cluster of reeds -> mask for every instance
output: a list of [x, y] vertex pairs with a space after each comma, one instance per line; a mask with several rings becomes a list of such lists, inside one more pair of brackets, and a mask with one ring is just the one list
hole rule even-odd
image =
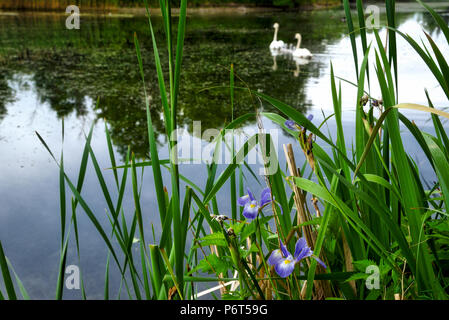
[[[398, 102], [397, 94], [398, 83], [396, 37], [403, 37], [426, 63], [449, 99], [449, 66], [430, 36], [426, 34], [431, 49], [419, 44], [409, 36], [395, 29], [395, 2], [387, 0], [388, 44], [383, 43], [374, 29], [375, 42], [368, 44], [361, 0], [357, 0], [359, 30], [354, 27], [348, 0], [343, 0], [357, 70], [356, 123], [354, 149], [348, 151], [342, 120], [342, 92], [331, 67], [331, 98], [335, 112], [317, 126], [308, 118], [293, 108], [265, 94], [234, 86], [234, 69], [230, 69], [230, 102], [233, 107], [236, 90], [245, 90], [255, 98], [271, 104], [282, 114], [258, 112], [233, 119], [223, 129], [236, 128], [248, 119], [265, 117], [276, 123], [298, 140], [298, 144], [284, 146], [288, 170], [284, 173], [278, 163], [275, 173], [267, 171], [264, 181], [267, 188], [260, 201], [250, 196], [252, 208], [247, 207], [245, 171], [254, 174], [245, 162], [239, 163], [255, 145], [275, 156], [273, 141], [268, 133], [257, 134], [249, 138], [240, 150], [236, 150], [233, 142], [228, 146], [235, 160], [220, 173], [215, 162], [208, 165], [206, 187], [202, 188], [179, 173], [177, 154], [170, 151], [170, 159], [160, 159], [151, 119], [149, 98], [146, 103], [150, 161], [138, 163], [130, 149], [123, 164], [116, 163], [107, 125], [105, 129], [117, 197], [112, 196], [91, 146], [92, 128], [87, 136], [77, 183], [72, 182], [65, 172], [62, 152], [59, 160], [53, 155], [41, 135], [39, 138], [60, 168], [61, 236], [61, 256], [56, 298], [63, 298], [63, 280], [70, 230], [74, 230], [78, 251], [77, 210], [79, 206], [97, 229], [109, 250], [106, 267], [104, 299], [109, 299], [109, 269], [111, 257], [121, 274], [121, 279], [129, 299], [196, 299], [202, 296], [198, 285], [205, 282], [218, 283], [222, 299], [446, 299], [448, 278], [447, 236], [449, 231], [446, 208], [449, 200], [449, 140], [439, 117], [449, 118], [448, 114], [434, 107], [428, 95], [429, 106]], [[149, 26], [158, 78], [167, 137], [171, 136], [176, 126], [177, 104], [186, 20], [186, 0], [181, 1], [177, 32], [173, 32], [170, 2], [161, 0], [168, 59], [168, 80], [164, 75], [148, 8]], [[138, 170], [149, 165], [153, 173], [159, 220], [162, 231], [157, 243], [149, 244], [149, 223], [142, 218], [141, 187]], [[82, 195], [82, 187], [89, 158], [93, 165], [107, 205], [110, 227], [102, 226]], [[420, 176], [420, 169], [405, 151], [400, 130], [400, 123], [409, 130], [420, 146], [437, 178], [433, 184], [424, 183]], [[13, 270], [0, 245], [0, 264], [8, 299], [17, 298], [15, 287], [19, 288], [24, 298], [29, 298], [23, 285]], [[420, 110], [431, 115], [436, 135], [432, 135], [421, 130], [400, 112], [404, 109]], [[128, 175], [131, 175], [131, 187], [135, 205], [131, 224], [126, 222], [123, 204]], [[229, 217], [218, 210], [217, 195], [220, 191], [229, 194]], [[449, 29], [439, 15], [427, 5], [418, 0], [434, 18], [449, 43]], [[374, 74], [382, 92], [382, 100], [375, 100], [370, 95], [370, 74]], [[314, 250], [304, 259], [297, 259], [295, 268], [285, 274], [278, 262], [289, 264], [307, 250]], [[146, 88], [138, 38], [134, 39], [144, 92]], [[372, 274], [366, 271], [373, 266], [378, 270], [378, 286], [366, 286]], [[301, 148], [306, 160], [301, 168], [297, 167], [293, 148]], [[321, 128], [328, 121], [336, 121], [336, 133], [326, 135]], [[72, 191], [71, 215], [67, 215], [65, 185]], [[363, 58], [359, 65], [355, 32], [360, 32]], [[245, 210], [251, 210], [260, 205], [253, 219], [246, 219]], [[224, 133], [215, 140], [217, 151], [225, 142]], [[162, 181], [162, 170], [169, 170], [171, 181]], [[375, 55], [374, 68], [370, 68], [369, 54], [373, 50]], [[136, 237], [139, 245], [138, 258], [132, 248]], [[169, 140], [168, 146], [172, 151], [175, 143]], [[6, 298], [0, 290], [0, 299]]]

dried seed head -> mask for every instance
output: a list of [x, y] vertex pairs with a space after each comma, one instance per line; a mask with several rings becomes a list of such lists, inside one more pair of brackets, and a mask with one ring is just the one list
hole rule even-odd
[[367, 103], [369, 99], [368, 95], [366, 94], [365, 94], [361, 97], [360, 101], [360, 105], [363, 106], [365, 106]]
[[378, 99], [372, 99], [372, 105], [376, 107], [381, 107], [379, 106], [383, 105], [383, 101], [382, 98]]
[[212, 215], [212, 219], [215, 220], [220, 223], [224, 221], [230, 219], [227, 216], [223, 215]]

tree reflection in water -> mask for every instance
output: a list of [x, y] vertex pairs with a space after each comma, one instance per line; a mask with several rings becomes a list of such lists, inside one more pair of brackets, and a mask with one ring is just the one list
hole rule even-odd
[[[49, 105], [56, 113], [58, 118], [65, 117], [74, 112], [79, 116], [87, 115], [91, 101], [101, 100], [95, 117], [105, 118], [110, 125], [112, 140], [123, 156], [129, 144], [137, 157], [146, 157], [148, 148], [145, 105], [134, 45], [132, 41], [133, 33], [137, 31], [142, 49], [147, 89], [151, 97], [150, 105], [157, 136], [165, 131], [162, 120], [159, 92], [147, 26], [146, 18], [107, 18], [99, 16], [83, 18], [81, 30], [71, 32], [63, 27], [64, 16], [47, 16], [22, 15], [14, 18], [1, 17], [4, 27], [0, 31], [0, 121], [7, 112], [7, 105], [14, 100], [14, 91], [9, 84], [14, 74], [21, 73], [30, 75], [40, 103]], [[231, 112], [229, 98], [229, 67], [232, 62], [238, 76], [245, 80], [252, 89], [267, 93], [296, 108], [305, 112], [311, 104], [305, 92], [305, 85], [309, 77], [319, 78], [324, 66], [316, 60], [300, 68], [298, 74], [292, 72], [297, 69], [294, 60], [277, 57], [277, 69], [273, 70], [273, 60], [267, 45], [272, 37], [271, 27], [274, 18], [270, 15], [248, 15], [240, 17], [189, 17], [182, 67], [178, 123], [192, 131], [192, 121], [201, 121], [202, 129], [223, 127], [230, 119]], [[340, 11], [318, 11], [301, 14], [283, 14], [281, 18], [284, 39], [293, 43], [294, 32], [305, 30], [304, 44], [314, 52], [323, 52], [326, 46], [345, 37], [346, 25], [340, 22]], [[236, 91], [235, 117], [254, 111], [255, 103], [246, 91]], [[420, 18], [429, 30], [435, 30], [431, 23], [431, 17], [421, 14]], [[162, 37], [162, 26], [156, 18], [156, 36]], [[264, 111], [276, 112], [269, 105], [263, 104]], [[406, 19], [409, 14], [398, 15], [400, 22]], [[238, 80], [235, 85], [245, 87], [245, 83]], [[162, 54], [162, 60], [167, 58]]]

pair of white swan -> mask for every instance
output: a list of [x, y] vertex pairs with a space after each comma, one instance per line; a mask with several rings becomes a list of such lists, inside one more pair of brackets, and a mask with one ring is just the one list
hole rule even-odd
[[279, 28], [279, 24], [275, 23], [272, 27], [276, 30], [274, 32], [274, 36], [273, 40], [270, 45], [270, 49], [272, 52], [275, 51], [282, 51], [290, 53], [294, 56], [293, 57], [309, 59], [313, 57], [312, 53], [307, 49], [305, 48], [300, 48], [300, 46], [302, 38], [300, 34], [298, 33], [295, 34], [295, 39], [297, 39], [297, 44], [295, 48], [294, 49], [287, 45], [281, 40], [277, 40], [277, 36]]

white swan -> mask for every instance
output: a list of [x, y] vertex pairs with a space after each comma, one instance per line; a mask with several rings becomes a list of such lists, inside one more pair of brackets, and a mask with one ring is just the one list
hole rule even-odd
[[296, 66], [296, 70], [293, 71], [293, 73], [294, 77], [298, 77], [300, 73], [300, 66], [307, 65], [310, 61], [310, 59], [308, 59], [297, 57], [293, 57], [293, 61], [295, 62]]
[[278, 50], [282, 49], [285, 45], [285, 43], [281, 40], [277, 40], [277, 35], [279, 27], [279, 25], [278, 23], [274, 23], [273, 28], [275, 29], [274, 34], [273, 40], [270, 45], [270, 50]]
[[313, 57], [312, 53], [307, 49], [305, 48], [300, 48], [300, 46], [302, 38], [300, 34], [296, 32], [295, 37], [298, 41], [295, 49], [292, 54], [295, 57], [301, 58], [305, 58], [309, 59]]

